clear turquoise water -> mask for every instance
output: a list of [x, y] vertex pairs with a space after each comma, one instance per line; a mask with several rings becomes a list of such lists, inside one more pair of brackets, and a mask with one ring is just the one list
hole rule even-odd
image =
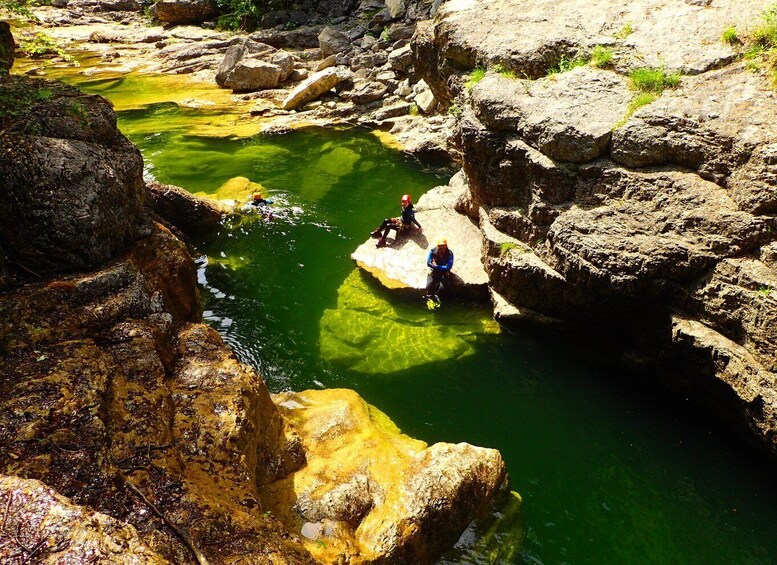
[[[274, 202], [275, 218], [231, 222], [218, 233], [197, 244], [205, 317], [235, 349], [242, 360], [259, 367], [271, 390], [335, 387], [351, 387], [391, 417], [409, 435], [428, 441], [468, 442], [501, 450], [515, 489], [524, 497], [525, 541], [509, 562], [554, 564], [565, 563], [703, 563], [742, 564], [777, 563], [777, 494], [773, 470], [720, 428], [705, 424], [682, 404], [667, 403], [657, 394], [633, 384], [585, 344], [504, 332], [494, 335], [485, 306], [447, 302], [439, 312], [429, 313], [416, 297], [396, 297], [356, 272], [349, 256], [380, 219], [395, 212], [399, 196], [408, 191], [416, 197], [447, 178], [388, 148], [367, 132], [313, 130], [239, 140], [192, 135], [187, 120], [201, 120], [202, 113], [163, 103], [120, 113], [120, 126], [143, 151], [149, 172], [159, 180], [210, 194], [231, 177], [243, 176], [262, 184]], [[489, 562], [484, 555], [468, 552], [463, 544], [443, 560], [448, 563]], [[121, 83], [96, 81], [90, 87], [108, 97], [121, 96]], [[352, 350], [364, 351], [370, 361], [359, 366]], [[522, 536], [500, 533], [504, 545]], [[347, 336], [369, 335], [355, 347]]]

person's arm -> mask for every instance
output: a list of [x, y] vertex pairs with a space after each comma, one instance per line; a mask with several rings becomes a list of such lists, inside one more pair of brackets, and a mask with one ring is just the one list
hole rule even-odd
[[422, 226], [418, 222], [415, 216], [415, 214], [413, 214], [412, 219], [412, 223], [416, 225], [418, 228], [418, 229], [422, 231], [423, 230]]
[[433, 263], [433, 249], [429, 251], [427, 259], [427, 266], [433, 269], [437, 266]]
[[438, 269], [445, 271], [450, 271], [452, 268], [454, 260], [454, 256], [452, 251], [448, 250], [448, 260], [444, 265], [440, 265]]

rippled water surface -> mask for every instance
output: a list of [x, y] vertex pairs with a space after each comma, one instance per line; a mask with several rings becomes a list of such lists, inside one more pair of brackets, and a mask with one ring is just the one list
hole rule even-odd
[[[148, 92], [165, 91], [164, 79], [85, 79], [63, 73], [66, 79], [120, 102], [120, 126], [143, 151], [149, 176], [214, 196], [245, 196], [257, 182], [274, 202], [272, 221], [256, 216], [230, 221], [219, 233], [196, 245], [206, 321], [217, 328], [244, 361], [259, 367], [272, 391], [318, 387], [351, 387], [387, 414], [409, 435], [428, 441], [468, 442], [501, 449], [514, 487], [524, 498], [522, 518], [510, 515], [500, 531], [471, 530], [444, 560], [449, 563], [513, 562], [518, 563], [777, 563], [777, 497], [772, 472], [727, 434], [682, 415], [683, 407], [659, 401], [658, 396], [636, 387], [583, 344], [500, 331], [484, 305], [447, 303], [431, 314], [416, 296], [393, 296], [356, 270], [349, 256], [381, 218], [395, 212], [400, 194], [410, 192], [415, 198], [448, 178], [382, 145], [376, 137], [365, 131], [299, 131], [280, 136], [250, 136], [252, 125], [220, 105], [182, 108], [168, 96], [156, 103]], [[467, 550], [480, 538], [487, 549]]]

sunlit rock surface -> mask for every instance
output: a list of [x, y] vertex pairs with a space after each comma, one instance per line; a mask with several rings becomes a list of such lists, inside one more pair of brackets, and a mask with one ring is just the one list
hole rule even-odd
[[[720, 36], [731, 26], [744, 33], [758, 25], [771, 1], [703, 0], [625, 0], [615, 9], [610, 1], [559, 0], [550, 11], [545, 0], [454, 0], [443, 4], [434, 19], [420, 25], [412, 45], [414, 63], [441, 103], [458, 109], [458, 139], [469, 188], [458, 207], [478, 222], [484, 237], [483, 256], [499, 318], [516, 322], [559, 323], [611, 332], [623, 361], [732, 421], [777, 458], [777, 339], [772, 329], [776, 315], [774, 246], [777, 239], [777, 97], [769, 73], [742, 59], [745, 47], [725, 43]], [[631, 72], [648, 66], [678, 73], [676, 85], [648, 97], [646, 104], [638, 108]], [[596, 47], [607, 49], [612, 58], [607, 69], [596, 69], [587, 61]], [[467, 83], [476, 67], [484, 68], [484, 79]], [[570, 69], [566, 64], [577, 56], [582, 67]]]
[[352, 257], [358, 266], [373, 275], [388, 288], [406, 288], [424, 290], [429, 270], [426, 263], [429, 250], [434, 247], [439, 238], [446, 238], [450, 249], [455, 255], [454, 265], [448, 278], [448, 286], [451, 292], [485, 295], [488, 279], [481, 261], [481, 247], [482, 237], [476, 225], [466, 216], [456, 211], [455, 206], [466, 190], [462, 175], [456, 175], [450, 184], [433, 189], [420, 198], [415, 208], [416, 216], [424, 231], [414, 229], [397, 237], [394, 231], [390, 232], [386, 247], [376, 248], [376, 239], [371, 239], [362, 244], [352, 253]]
[[500, 328], [482, 308], [442, 308], [431, 315], [419, 299], [393, 303], [380, 295], [385, 291], [357, 269], [352, 272], [339, 289], [337, 308], [325, 310], [320, 323], [321, 356], [330, 361], [363, 373], [393, 373], [408, 368], [438, 361], [460, 358], [474, 352], [474, 344], [479, 337], [500, 332]]
[[305, 451], [306, 465], [291, 476], [265, 486], [261, 491], [262, 503], [291, 530], [303, 535], [305, 546], [318, 561], [330, 563], [431, 563], [458, 538], [474, 517], [487, 510], [488, 504], [506, 480], [505, 469], [498, 451], [474, 447], [467, 444], [435, 444], [431, 446], [403, 435], [385, 415], [363, 401], [354, 391], [333, 389], [279, 394], [273, 397], [283, 416], [295, 427]]

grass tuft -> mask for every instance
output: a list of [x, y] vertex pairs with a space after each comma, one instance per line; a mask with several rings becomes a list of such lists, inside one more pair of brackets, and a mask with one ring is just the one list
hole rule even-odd
[[486, 74], [486, 69], [483, 67], [477, 67], [470, 74], [468, 79], [465, 83], [466, 91], [471, 94], [474, 87], [481, 81], [482, 81]]
[[631, 88], [642, 92], [648, 92], [658, 94], [662, 93], [667, 88], [676, 88], [680, 83], [680, 73], [667, 74], [663, 67], [655, 68], [646, 67], [642, 68], [634, 69], [629, 76]]
[[64, 61], [72, 63], [75, 59], [66, 52], [54, 39], [44, 32], [38, 32], [31, 39], [21, 41], [19, 48], [31, 58], [37, 58], [58, 57]]
[[494, 72], [505, 78], [509, 78], [513, 79], [518, 78], [516, 72], [513, 70], [500, 63], [497, 63], [490, 69]]
[[619, 39], [623, 39], [627, 37], [632, 34], [634, 30], [631, 23], [626, 23], [614, 36]]
[[638, 109], [651, 103], [658, 97], [658, 94], [650, 92], [641, 92], [636, 94], [628, 104], [626, 113], [622, 119], [612, 128], [617, 129], [625, 124], [628, 120]]
[[735, 26], [730, 26], [722, 33], [721, 40], [725, 43], [731, 45], [738, 45], [742, 43], [740, 39], [737, 31]]
[[740, 40], [745, 46], [743, 57], [748, 68], [754, 72], [763, 73], [770, 77], [773, 87], [777, 90], [777, 3], [773, 3], [761, 15], [761, 22], [750, 31]]
[[587, 65], [588, 61], [584, 58], [579, 56], [570, 59], [566, 55], [562, 55], [557, 66], [549, 69], [547, 74], [549, 76], [570, 71], [575, 68]]
[[598, 68], [608, 68], [612, 66], [613, 62], [613, 50], [604, 46], [595, 46], [593, 49], [590, 61], [591, 65]]

